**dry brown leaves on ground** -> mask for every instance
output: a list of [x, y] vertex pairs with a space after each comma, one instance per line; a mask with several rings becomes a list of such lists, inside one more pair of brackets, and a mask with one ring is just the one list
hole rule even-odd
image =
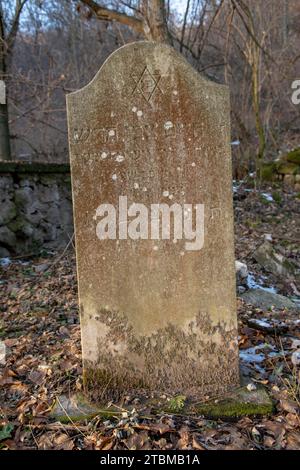
[[[6, 363], [0, 367], [0, 448], [5, 449], [62, 449], [66, 450], [85, 449], [197, 449], [300, 449], [299, 404], [299, 366], [292, 365], [291, 354], [296, 340], [300, 340], [299, 325], [296, 314], [288, 311], [261, 311], [239, 302], [239, 337], [243, 371], [252, 383], [262, 383], [267, 387], [276, 404], [276, 411], [273, 416], [258, 419], [244, 418], [234, 422], [214, 421], [198, 417], [145, 414], [136, 397], [127, 397], [127, 401], [135, 403], [135, 412], [127, 416], [117, 415], [105, 420], [99, 416], [87, 421], [62, 424], [55, 422], [49, 414], [56, 397], [64, 394], [68, 396], [81, 389], [81, 355], [74, 253], [69, 252], [62, 257], [47, 256], [30, 259], [25, 263], [16, 261], [0, 269], [0, 339], [5, 342], [7, 355]], [[236, 243], [237, 259], [247, 263], [254, 274], [261, 275], [262, 271], [251, 258], [251, 253], [263, 240], [264, 234], [272, 234], [273, 239], [287, 257], [299, 263], [296, 239], [298, 235], [296, 222], [299, 218], [299, 203], [293, 195], [282, 193], [280, 202], [267, 204], [251, 192], [236, 195]], [[266, 285], [274, 285], [281, 294], [292, 295], [294, 288], [289, 281], [264, 273]], [[250, 320], [267, 318], [285, 323], [286, 327], [273, 333], [262, 331]]]

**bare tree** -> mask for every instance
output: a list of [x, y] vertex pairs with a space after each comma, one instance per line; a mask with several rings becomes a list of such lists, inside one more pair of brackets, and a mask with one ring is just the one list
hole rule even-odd
[[[13, 2], [6, 0], [4, 2], [0, 0], [0, 80], [4, 81], [4, 83], [7, 83], [7, 71], [10, 65], [13, 50], [19, 27], [21, 15], [27, 0], [15, 0], [13, 9]], [[11, 158], [8, 111], [7, 98], [6, 102], [0, 105], [0, 160], [10, 160]], [[12, 15], [10, 15], [10, 11], [13, 11]]]

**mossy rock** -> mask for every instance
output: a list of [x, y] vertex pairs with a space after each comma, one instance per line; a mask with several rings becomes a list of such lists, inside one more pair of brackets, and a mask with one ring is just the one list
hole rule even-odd
[[211, 419], [235, 419], [247, 416], [263, 416], [272, 414], [274, 407], [274, 405], [264, 388], [259, 388], [253, 391], [249, 391], [246, 387], [244, 387], [232, 393], [224, 399], [211, 401], [201, 404], [195, 406], [195, 411], [199, 414]]
[[69, 397], [62, 395], [56, 399], [50, 414], [51, 417], [62, 423], [66, 423], [82, 421], [91, 421], [94, 417], [99, 416], [104, 419], [107, 419], [117, 415], [121, 415], [121, 411], [113, 408], [101, 408], [89, 402], [85, 396], [81, 394], [77, 394]]
[[248, 416], [262, 416], [272, 414], [274, 406], [265, 389], [261, 386], [253, 391], [249, 391], [245, 385], [239, 388], [229, 392], [223, 397], [218, 399], [214, 399], [201, 403], [197, 403], [190, 401], [184, 396], [180, 396], [169, 398], [165, 401], [160, 399], [151, 399], [148, 403], [154, 414], [160, 414], [164, 413], [185, 416], [190, 416], [201, 415], [208, 419], [214, 419], [233, 420]]
[[[231, 420], [240, 418], [246, 416], [257, 416], [270, 415], [273, 411], [274, 406], [265, 389], [260, 387], [253, 391], [249, 391], [246, 386], [230, 392], [223, 398], [200, 403], [189, 402], [186, 397], [182, 395], [176, 396], [170, 399], [150, 399], [143, 403], [143, 407], [148, 405], [154, 414], [160, 414], [164, 413], [169, 414], [191, 416], [200, 415], [210, 419], [218, 419]], [[89, 421], [97, 416], [103, 419], [109, 419], [115, 417], [121, 418], [126, 411], [130, 412], [132, 407], [107, 407], [91, 403], [85, 395], [81, 394], [77, 394], [69, 397], [63, 395], [57, 398], [49, 416], [62, 423], [66, 423], [84, 421]]]
[[290, 162], [286, 161], [288, 162], [281, 162], [278, 164], [277, 171], [279, 174], [290, 175], [294, 175], [300, 173], [300, 165]]
[[296, 148], [298, 149], [295, 149], [286, 154], [284, 158], [289, 162], [295, 163], [299, 165], [300, 167], [300, 148]]

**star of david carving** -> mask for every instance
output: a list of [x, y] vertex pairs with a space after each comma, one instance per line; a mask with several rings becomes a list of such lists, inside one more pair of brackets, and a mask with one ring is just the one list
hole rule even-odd
[[135, 85], [132, 94], [137, 93], [142, 95], [145, 100], [149, 103], [156, 90], [162, 91], [159, 86], [159, 84], [161, 77], [160, 73], [155, 72], [151, 72], [146, 66], [143, 70], [142, 74], [139, 76], [135, 73], [131, 75], [135, 83]]

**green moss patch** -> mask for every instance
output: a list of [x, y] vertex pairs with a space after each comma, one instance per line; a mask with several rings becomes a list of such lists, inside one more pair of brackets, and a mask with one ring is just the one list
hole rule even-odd
[[285, 159], [290, 162], [296, 163], [296, 164], [300, 165], [300, 147], [289, 152], [285, 155]]
[[170, 399], [168, 406], [166, 411], [168, 411], [175, 414], [180, 413], [185, 407], [187, 397], [183, 395], [179, 395], [175, 397]]
[[257, 416], [268, 415], [272, 413], [274, 405], [264, 388], [260, 388], [254, 391], [248, 391], [246, 387], [244, 387], [232, 393], [224, 399], [211, 401], [201, 404], [195, 405], [195, 411], [199, 414], [212, 419], [222, 418], [223, 419], [229, 419], [240, 418], [244, 416]]
[[285, 174], [283, 175], [290, 174], [294, 175], [300, 172], [300, 167], [298, 164], [290, 162], [281, 162], [278, 164], [277, 171], [280, 174]]

